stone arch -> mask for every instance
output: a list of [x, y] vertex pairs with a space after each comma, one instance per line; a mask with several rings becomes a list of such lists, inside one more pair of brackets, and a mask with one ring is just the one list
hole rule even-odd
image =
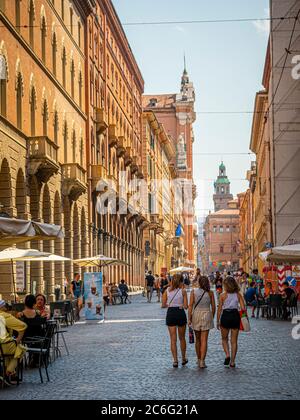
[[34, 13], [35, 16], [36, 12], [35, 0], [28, 0], [28, 11], [29, 13], [32, 9]]
[[0, 203], [3, 207], [0, 210], [2, 212], [6, 213], [10, 216], [12, 217], [13, 215], [13, 211], [12, 190], [11, 173], [9, 164], [8, 160], [4, 158], [1, 165], [0, 172]]
[[40, 219], [40, 187], [36, 177], [34, 176], [32, 177], [31, 177], [29, 182], [30, 198], [30, 210], [31, 218], [34, 220], [39, 221]]
[[41, 30], [45, 24], [46, 32], [47, 34], [47, 18], [46, 14], [45, 7], [44, 5], [41, 6], [40, 19], [40, 24]]
[[74, 260], [82, 258], [81, 257], [81, 236], [80, 225], [79, 212], [78, 207], [76, 202], [73, 207], [73, 254], [73, 258]]
[[24, 81], [22, 69], [21, 64], [21, 62], [19, 58], [16, 63], [16, 71], [15, 75], [16, 75], [15, 89], [18, 90], [20, 86], [21, 90], [22, 96], [24, 96]]
[[43, 89], [42, 102], [42, 109], [43, 127], [43, 135], [46, 136], [48, 135], [48, 129], [49, 111], [49, 107], [47, 98], [45, 88]]
[[[65, 197], [63, 203], [64, 225], [65, 230], [64, 249], [64, 256], [68, 258], [73, 258], [73, 234], [72, 229], [73, 231], [72, 209], [72, 205], [68, 197]], [[73, 281], [73, 264], [70, 262], [65, 262], [65, 275], [69, 281]]]
[[87, 224], [86, 213], [84, 208], [82, 208], [81, 213], [81, 258], [85, 258], [88, 257], [88, 233]]
[[[54, 203], [53, 216], [54, 224], [61, 226], [63, 225], [63, 218], [61, 198], [59, 193], [57, 190], [54, 197]], [[64, 291], [64, 263], [60, 262], [55, 262], [55, 282], [61, 286], [61, 290]], [[63, 256], [64, 251], [64, 239], [56, 239], [54, 243], [54, 254]]]
[[59, 116], [57, 106], [57, 100], [55, 99], [53, 103], [53, 126], [54, 134], [53, 139], [54, 137], [54, 141], [57, 145], [58, 141], [59, 125]]
[[49, 187], [46, 183], [43, 190], [43, 199], [42, 216], [44, 223], [48, 223], [48, 224], [52, 223], [52, 218], [51, 199]]
[[30, 77], [29, 95], [29, 101], [31, 105], [32, 101], [33, 100], [34, 100], [36, 105], [37, 101], [37, 96], [35, 82], [35, 78], [33, 72]]
[[36, 118], [37, 100], [37, 96], [34, 78], [33, 74], [31, 75], [30, 86], [29, 98], [30, 108], [30, 116], [31, 132], [31, 136], [35, 136], [36, 128]]
[[68, 124], [65, 113], [64, 112], [63, 127], [63, 139], [64, 157], [64, 163], [71, 163], [69, 162], [68, 161], [68, 135], [69, 133]]
[[0, 58], [3, 57], [2, 61], [4, 62], [0, 63], [1, 65], [5, 65], [5, 72], [6, 70], [5, 78], [8, 83], [9, 79], [9, 70], [8, 57], [6, 48], [5, 43], [4, 41], [1, 41], [0, 46]]
[[34, 48], [34, 32], [35, 34], [34, 24], [36, 17], [36, 12], [35, 1], [33, 0], [28, 0], [28, 6], [29, 24], [29, 41], [32, 48]]
[[[44, 284], [44, 289], [47, 293], [48, 297], [53, 296], [54, 294], [54, 263], [44, 262], [43, 272]], [[51, 197], [49, 188], [47, 184], [45, 184], [43, 189], [42, 210], [42, 216], [44, 223], [48, 223], [48, 224], [52, 223], [52, 208]], [[54, 241], [43, 241], [43, 251], [49, 253], [54, 253]]]
[[19, 169], [17, 174], [16, 183], [16, 202], [17, 218], [22, 219], [24, 219], [26, 214], [26, 187], [24, 173], [22, 169]]

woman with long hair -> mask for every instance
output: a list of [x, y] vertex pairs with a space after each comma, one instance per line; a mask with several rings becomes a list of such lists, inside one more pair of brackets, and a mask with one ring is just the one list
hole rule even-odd
[[166, 291], [163, 296], [162, 303], [162, 308], [168, 308], [166, 323], [169, 331], [171, 343], [171, 350], [174, 361], [173, 367], [177, 369], [179, 365], [178, 361], [177, 342], [177, 331], [179, 336], [182, 358], [182, 366], [187, 365], [188, 361], [186, 357], [186, 333], [187, 319], [185, 311], [188, 309], [188, 300], [187, 293], [183, 285], [181, 275], [175, 275], [171, 282], [171, 286]]
[[[218, 311], [218, 329], [221, 329], [222, 338], [222, 342], [226, 358], [224, 363], [225, 367], [236, 368], [236, 358], [238, 350], [238, 342], [241, 319], [239, 311], [239, 307], [242, 311], [246, 311], [245, 302], [243, 296], [241, 295], [239, 285], [233, 277], [227, 277], [224, 283], [224, 292], [221, 296]], [[230, 352], [229, 339], [230, 332], [231, 334], [231, 350]]]
[[198, 288], [192, 291], [189, 308], [189, 326], [192, 326], [196, 337], [196, 342], [195, 344], [199, 367], [203, 369], [207, 368], [205, 361], [206, 359], [208, 344], [209, 333], [214, 327], [214, 319], [216, 311], [216, 306], [214, 294], [210, 289], [210, 283], [208, 277], [201, 276], [199, 280]]

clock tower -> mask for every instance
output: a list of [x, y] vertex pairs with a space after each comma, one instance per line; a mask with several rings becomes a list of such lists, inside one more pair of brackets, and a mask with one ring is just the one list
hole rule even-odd
[[230, 187], [230, 182], [227, 176], [226, 172], [226, 168], [223, 161], [219, 167], [219, 175], [214, 185], [215, 191], [214, 197], [213, 197], [215, 209], [215, 212], [226, 209], [228, 209], [228, 203], [233, 200], [233, 195], [231, 194]]

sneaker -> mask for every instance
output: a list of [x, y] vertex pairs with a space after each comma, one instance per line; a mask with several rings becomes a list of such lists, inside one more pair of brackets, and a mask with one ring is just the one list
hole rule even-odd
[[229, 368], [230, 366], [231, 358], [226, 358], [224, 364], [224, 366]]

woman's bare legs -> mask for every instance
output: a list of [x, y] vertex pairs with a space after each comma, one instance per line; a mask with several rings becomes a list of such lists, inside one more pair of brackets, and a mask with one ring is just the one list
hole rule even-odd
[[238, 350], [238, 346], [239, 330], [237, 329], [231, 331], [231, 365], [235, 365], [235, 362]]
[[201, 359], [201, 332], [199, 331], [195, 331], [195, 339], [196, 337], [195, 347], [198, 360], [199, 362]]
[[230, 357], [229, 340], [229, 336], [230, 330], [224, 329], [226, 328], [221, 327], [222, 341], [223, 348], [226, 355], [226, 358], [229, 359]]
[[201, 350], [200, 354], [201, 354], [200, 360], [203, 362], [205, 362], [207, 354], [208, 344], [209, 331], [202, 331], [201, 334]]
[[177, 343], [177, 328], [175, 327], [168, 327], [169, 332], [170, 336], [171, 344], [171, 350], [173, 357], [174, 363], [178, 363]]
[[185, 361], [186, 361], [186, 350], [187, 346], [186, 341], [186, 326], [182, 326], [184, 327], [178, 327], [178, 331], [180, 343], [181, 350], [182, 356], [182, 360]]

